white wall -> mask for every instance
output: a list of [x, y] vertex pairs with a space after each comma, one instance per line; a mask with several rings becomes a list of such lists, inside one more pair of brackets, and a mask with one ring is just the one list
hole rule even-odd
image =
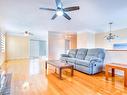
[[94, 48], [95, 46], [95, 33], [87, 33], [87, 47], [90, 48]]
[[5, 53], [1, 53], [0, 51], [0, 65], [2, 65], [4, 63], [5, 59]]
[[94, 48], [95, 46], [95, 34], [93, 33], [87, 32], [83, 32], [81, 33], [77, 33], [77, 48]]
[[29, 54], [28, 49], [29, 45], [28, 42], [28, 38], [23, 36], [19, 36], [7, 35], [7, 60], [20, 59], [29, 58], [28, 52]]
[[64, 53], [65, 47], [65, 43], [64, 36], [62, 35], [65, 33], [61, 34], [63, 33], [55, 32], [49, 32], [48, 37], [48, 42], [49, 40], [48, 44], [49, 48], [48, 49], [48, 53], [49, 59], [56, 59], [54, 60], [59, 59], [61, 54]]

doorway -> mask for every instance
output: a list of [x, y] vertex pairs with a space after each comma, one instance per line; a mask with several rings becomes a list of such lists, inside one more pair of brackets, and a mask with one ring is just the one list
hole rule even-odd
[[35, 40], [31, 39], [30, 42], [30, 54], [29, 52], [30, 58], [39, 58], [47, 55], [46, 48], [46, 41], [42, 40]]
[[65, 53], [68, 53], [68, 51], [70, 48], [70, 40], [65, 39]]

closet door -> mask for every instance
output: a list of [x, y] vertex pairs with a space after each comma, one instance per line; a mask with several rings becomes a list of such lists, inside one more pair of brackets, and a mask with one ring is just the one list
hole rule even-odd
[[39, 46], [39, 41], [35, 40], [30, 40], [30, 58], [39, 58], [39, 48], [40, 44]]
[[34, 58], [45, 57], [47, 56], [46, 45], [46, 41], [40, 40], [30, 40], [30, 58]]

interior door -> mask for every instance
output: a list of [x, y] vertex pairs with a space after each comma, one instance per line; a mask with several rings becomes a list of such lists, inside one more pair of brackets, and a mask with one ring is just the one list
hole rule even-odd
[[47, 54], [46, 49], [46, 41], [40, 40], [30, 40], [30, 58], [37, 58], [42, 57], [46, 57]]
[[38, 58], [39, 56], [39, 41], [35, 40], [30, 40], [30, 58]]
[[67, 52], [70, 48], [70, 40], [65, 40], [65, 53], [67, 53]]

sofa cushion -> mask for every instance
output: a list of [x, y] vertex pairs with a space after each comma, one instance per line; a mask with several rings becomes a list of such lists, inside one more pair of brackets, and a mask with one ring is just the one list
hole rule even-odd
[[[88, 49], [88, 51], [86, 57], [85, 57], [85, 60], [88, 59], [88, 57], [90, 58], [92, 58], [92, 57], [96, 57], [96, 58], [104, 59], [105, 56], [104, 49], [95, 48], [95, 49]], [[88, 56], [88, 57], [87, 56]]]
[[103, 60], [94, 56], [86, 56], [85, 60], [90, 61], [88, 62], [95, 61], [101, 61]]
[[75, 58], [69, 58], [68, 57], [67, 62], [74, 63], [75, 63], [77, 59]]
[[76, 60], [76, 65], [87, 66], [85, 67], [90, 67], [90, 61], [86, 60]]
[[93, 56], [87, 56], [86, 55], [85, 60], [89, 61], [95, 57]]
[[68, 54], [70, 58], [75, 58], [76, 57], [77, 49], [71, 49]]
[[77, 59], [81, 59], [81, 60], [85, 59], [85, 57], [87, 53], [88, 49], [78, 49], [77, 52], [76, 57]]

